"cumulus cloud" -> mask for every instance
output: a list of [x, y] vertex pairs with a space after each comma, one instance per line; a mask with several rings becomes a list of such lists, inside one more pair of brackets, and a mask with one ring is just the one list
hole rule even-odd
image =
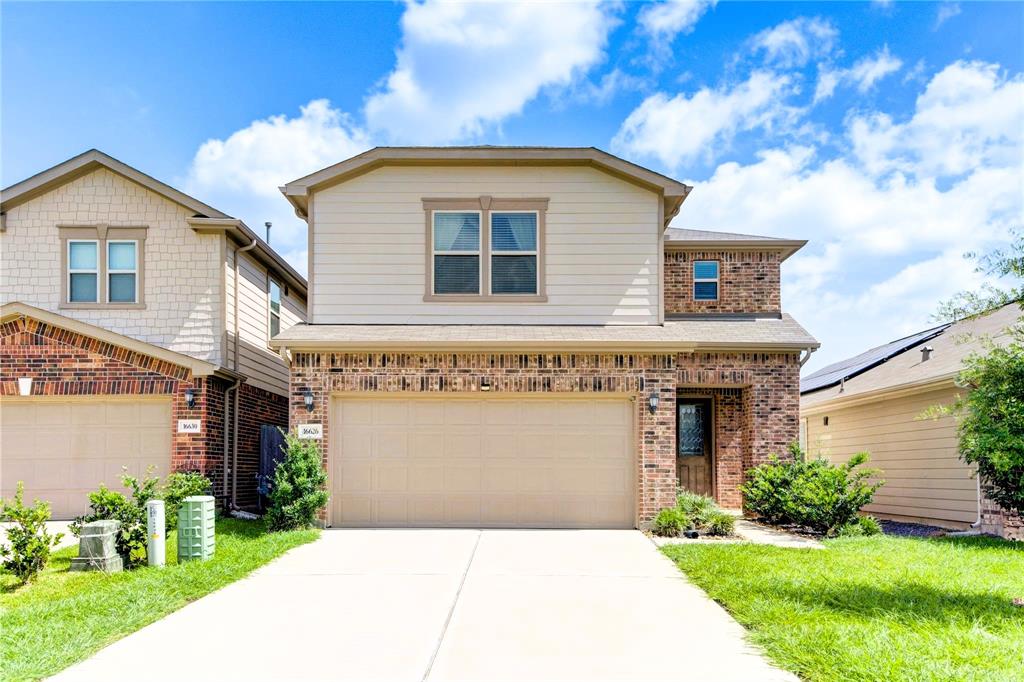
[[689, 181], [696, 187], [673, 225], [811, 239], [811, 244], [785, 264], [783, 286], [785, 307], [807, 325], [825, 346], [809, 363], [808, 370], [930, 325], [937, 302], [960, 290], [979, 286], [983, 280], [961, 256], [966, 251], [986, 250], [1005, 241], [1010, 229], [1024, 222], [1024, 169], [1021, 162], [1023, 78], [1006, 78], [994, 64], [956, 62], [934, 76], [917, 99], [914, 113], [904, 122], [880, 111], [853, 118], [844, 133], [850, 153], [826, 157], [815, 147], [792, 145], [766, 149], [752, 163], [722, 163], [705, 181]]
[[691, 33], [699, 20], [708, 10], [717, 4], [717, 0], [665, 0], [667, 1], [647, 5], [638, 13], [637, 22], [641, 31], [649, 40], [655, 62], [662, 60], [670, 54], [672, 41], [679, 35]]
[[617, 23], [612, 6], [588, 2], [558, 3], [455, 3], [430, 0], [408, 4], [401, 20], [402, 37], [394, 70], [387, 76], [381, 89], [369, 97], [365, 106], [366, 127], [374, 134], [393, 143], [438, 144], [478, 136], [488, 128], [517, 113], [546, 87], [567, 87], [603, 59], [609, 32]]
[[939, 5], [936, 15], [934, 29], [937, 29], [948, 20], [960, 14], [962, 10], [960, 4], [956, 2], [944, 2]]
[[766, 61], [781, 68], [802, 67], [813, 59], [819, 59], [831, 54], [835, 47], [839, 32], [831, 21], [819, 18], [798, 17], [799, 18], [783, 22], [771, 28], [763, 30], [750, 40], [753, 51], [762, 53]]
[[794, 88], [793, 79], [766, 71], [754, 71], [748, 79], [734, 86], [715, 89], [704, 87], [689, 96], [682, 93], [673, 96], [660, 92], [646, 98], [626, 119], [612, 142], [612, 149], [630, 156], [655, 158], [670, 168], [678, 168], [683, 162], [700, 157], [711, 158], [715, 151], [728, 146], [737, 132], [770, 126], [787, 117], [790, 112], [782, 101]]
[[863, 94], [869, 92], [879, 81], [901, 69], [904, 62], [890, 53], [888, 46], [884, 46], [873, 55], [865, 57], [859, 60], [849, 69], [833, 69], [826, 66], [819, 66], [819, 76], [814, 95], [814, 104], [822, 101], [832, 96], [839, 85], [844, 83], [856, 88], [859, 93]]
[[241, 218], [262, 236], [264, 221], [273, 221], [272, 243], [301, 271], [305, 271], [305, 224], [297, 218], [277, 189], [282, 184], [364, 151], [371, 146], [367, 135], [344, 113], [332, 107], [327, 100], [319, 99], [302, 106], [298, 116], [279, 115], [255, 121], [224, 139], [211, 139], [202, 144], [195, 155], [183, 184], [187, 192], [231, 215]]

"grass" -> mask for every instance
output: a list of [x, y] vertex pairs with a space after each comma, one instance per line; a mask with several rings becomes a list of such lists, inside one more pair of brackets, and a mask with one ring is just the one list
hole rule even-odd
[[[214, 558], [206, 562], [176, 563], [176, 533], [170, 532], [167, 543], [167, 566], [163, 568], [143, 568], [116, 574], [69, 572], [70, 559], [77, 554], [77, 548], [66, 548], [55, 553], [45, 571], [30, 585], [18, 588], [12, 575], [0, 573], [0, 680], [34, 680], [51, 675], [88, 656], [112, 642], [153, 622], [197, 599], [239, 579], [293, 547], [309, 542], [317, 537], [319, 531], [309, 530], [268, 534], [260, 522], [223, 519], [217, 522], [217, 544]], [[168, 642], [169, 651], [181, 643]]]
[[1024, 544], [985, 538], [914, 539], [879, 537], [827, 540], [827, 550], [794, 549], [748, 544], [718, 545], [713, 544], [669, 545], [662, 550], [697, 584], [731, 612], [775, 663], [808, 680], [976, 680], [997, 681], [1024, 680], [1024, 609], [1012, 605], [1013, 597], [1024, 597]]

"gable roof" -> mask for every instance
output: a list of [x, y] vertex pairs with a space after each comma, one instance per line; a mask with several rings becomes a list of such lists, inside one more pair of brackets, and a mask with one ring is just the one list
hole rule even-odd
[[[1021, 321], [1024, 313], [1018, 303], [1012, 303], [983, 315], [932, 328], [876, 348], [849, 359], [822, 369], [804, 378], [801, 383], [801, 404], [804, 409], [815, 408], [841, 400], [864, 399], [876, 394], [952, 381], [961, 369], [965, 358], [972, 353], [983, 349], [981, 338], [988, 337], [998, 344], [1007, 340], [1007, 328]], [[933, 349], [928, 360], [924, 360], [920, 350], [926, 344]]]
[[338, 183], [386, 165], [518, 165], [590, 166], [661, 193], [666, 199], [665, 221], [673, 217], [692, 188], [673, 179], [593, 147], [557, 147], [461, 146], [457, 147], [378, 147], [288, 183], [279, 189], [295, 207], [298, 216], [305, 218], [310, 194], [323, 187]]
[[0, 213], [6, 211], [98, 169], [104, 168], [140, 185], [149, 190], [191, 211], [195, 214], [188, 222], [197, 230], [222, 230], [232, 234], [242, 243], [258, 242], [256, 249], [264, 265], [273, 270], [306, 296], [307, 281], [275, 251], [240, 220], [232, 217], [96, 149], [91, 149], [85, 152], [1, 190], [0, 195]]
[[680, 250], [685, 249], [717, 248], [736, 249], [777, 249], [783, 251], [783, 261], [808, 243], [806, 240], [796, 240], [728, 232], [669, 227], [665, 234], [665, 243], [667, 248]]

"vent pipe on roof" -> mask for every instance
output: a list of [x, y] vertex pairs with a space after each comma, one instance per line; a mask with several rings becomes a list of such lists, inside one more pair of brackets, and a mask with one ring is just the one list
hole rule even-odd
[[264, 223], [266, 230], [266, 238], [265, 240], [268, 245], [270, 244], [270, 232], [272, 225], [272, 221], [267, 221]]
[[927, 345], [921, 348], [922, 362], [928, 361], [934, 349], [933, 347]]

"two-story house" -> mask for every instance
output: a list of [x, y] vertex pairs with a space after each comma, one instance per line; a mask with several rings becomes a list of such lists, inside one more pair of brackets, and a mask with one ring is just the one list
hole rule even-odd
[[215, 494], [227, 504], [250, 509], [256, 505], [261, 425], [288, 426], [288, 368], [269, 344], [270, 336], [306, 318], [306, 281], [244, 223], [94, 149], [2, 190], [0, 236], [0, 387], [0, 496], [11, 497], [19, 480], [26, 484], [26, 497], [51, 501], [54, 518], [70, 518], [87, 510], [87, 493], [102, 483], [117, 489], [122, 466], [138, 477], [152, 467], [160, 476], [171, 470], [201, 471], [213, 480]]
[[270, 342], [291, 360], [291, 425], [321, 440], [332, 493], [326, 521], [331, 526], [488, 526], [633, 528], [647, 523], [659, 509], [673, 504], [677, 486], [713, 495], [724, 507], [739, 507], [743, 472], [798, 439], [799, 366], [817, 342], [780, 308], [780, 266], [804, 241], [668, 228], [692, 188], [593, 148], [377, 148], [287, 184], [281, 190], [309, 225], [308, 323], [291, 326]]

